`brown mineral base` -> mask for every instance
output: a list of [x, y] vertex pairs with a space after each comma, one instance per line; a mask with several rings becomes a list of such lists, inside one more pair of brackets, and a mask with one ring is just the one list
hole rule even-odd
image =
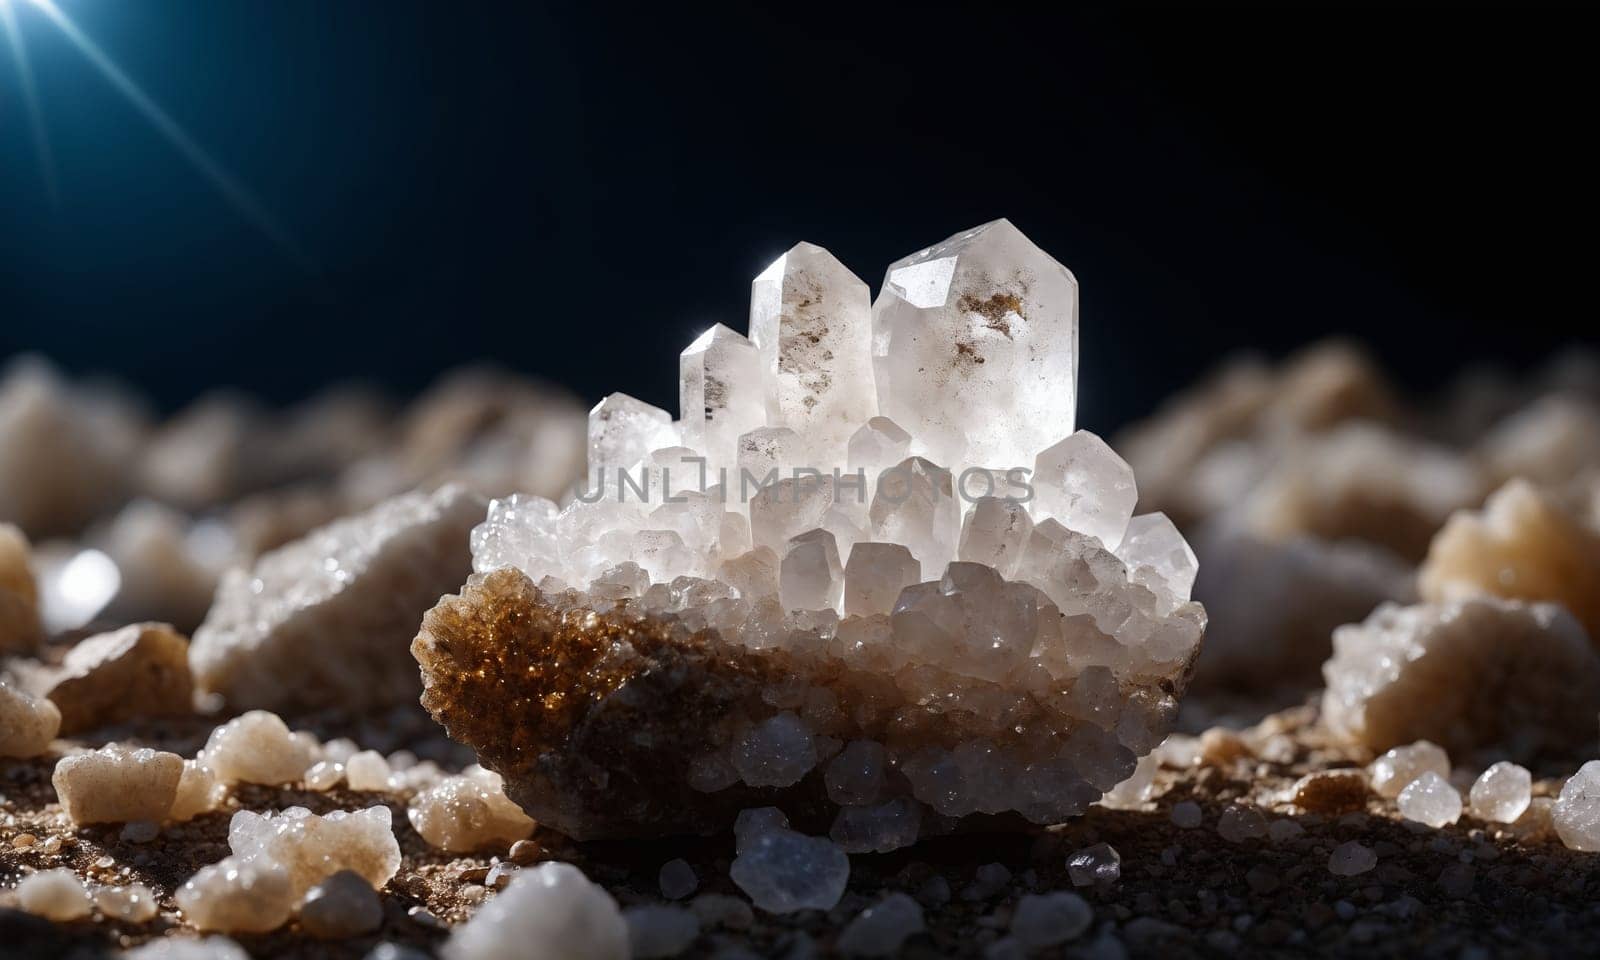
[[[1273, 763], [1245, 754], [1220, 765], [1160, 771], [1156, 800], [1141, 812], [1100, 808], [1064, 826], [1042, 829], [1014, 826], [931, 839], [890, 855], [854, 855], [849, 890], [835, 910], [776, 916], [755, 911], [750, 925], [734, 928], [707, 921], [687, 957], [711, 957], [737, 946], [759, 956], [830, 955], [839, 930], [865, 907], [898, 890], [922, 901], [929, 930], [907, 941], [901, 957], [978, 957], [1007, 931], [1011, 910], [1024, 893], [1073, 889], [1064, 864], [1072, 852], [1104, 841], [1122, 856], [1121, 880], [1076, 890], [1095, 908], [1095, 926], [1049, 956], [1116, 956], [1095, 941], [1110, 924], [1128, 956], [1565, 957], [1595, 954], [1600, 937], [1600, 857], [1566, 850], [1556, 839], [1470, 819], [1439, 830], [1401, 822], [1391, 803], [1368, 792], [1361, 810], [1312, 814], [1287, 805], [1290, 787], [1306, 772], [1353, 767], [1354, 759], [1322, 741], [1311, 707], [1298, 707], [1270, 718], [1295, 746], [1293, 762]], [[235, 938], [255, 957], [361, 958], [382, 941], [435, 950], [487, 893], [482, 885], [493, 854], [455, 857], [433, 851], [412, 831], [398, 802], [383, 795], [241, 786], [222, 810], [165, 829], [153, 842], [133, 843], [116, 824], [71, 829], [59, 815], [50, 781], [53, 758], [0, 762], [0, 885], [14, 886], [21, 868], [68, 867], [89, 884], [144, 883], [159, 892], [160, 917], [141, 926], [96, 919], [60, 925], [0, 907], [0, 957], [18, 958], [104, 955], [158, 936], [188, 937], [170, 893], [200, 867], [225, 857], [228, 819], [236, 809], [276, 809], [301, 804], [318, 813], [390, 801], [405, 862], [383, 893], [387, 919], [375, 935], [339, 942], [313, 941], [292, 924], [272, 934]], [[569, 860], [612, 892], [623, 907], [661, 902], [656, 876], [662, 863], [683, 857], [701, 878], [697, 892], [744, 897], [728, 878], [731, 837], [579, 844], [542, 829], [517, 852], [524, 860]], [[1221, 812], [1238, 802], [1253, 802], [1269, 822], [1288, 819], [1305, 829], [1295, 838], [1227, 841], [1216, 831]], [[201, 725], [179, 719], [119, 733], [118, 739], [192, 750]], [[1376, 852], [1377, 867], [1357, 876], [1336, 876], [1327, 869], [1331, 849], [1354, 839]], [[964, 897], [980, 865], [1003, 864], [1012, 875], [1003, 892]], [[1172, 822], [1172, 807], [1193, 800], [1204, 811], [1201, 826], [1183, 830]], [[1535, 781], [1535, 796], [1549, 796], [1560, 781]], [[940, 905], [937, 891], [947, 884], [950, 900]]]

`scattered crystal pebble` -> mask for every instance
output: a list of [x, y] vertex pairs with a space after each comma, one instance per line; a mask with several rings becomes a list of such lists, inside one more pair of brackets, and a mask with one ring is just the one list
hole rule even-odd
[[95, 905], [104, 916], [127, 923], [140, 924], [152, 919], [158, 914], [158, 906], [154, 892], [142, 884], [135, 883], [125, 886], [108, 886], [97, 889], [93, 896]]
[[226, 794], [227, 787], [217, 780], [214, 772], [202, 757], [194, 760], [185, 760], [172, 805], [166, 818], [176, 822], [186, 821], [217, 808]]
[[1181, 829], [1193, 829], [1202, 825], [1203, 819], [1203, 812], [1199, 805], [1191, 801], [1182, 801], [1173, 805], [1170, 814], [1171, 822]]
[[1549, 811], [1551, 821], [1563, 844], [1570, 849], [1593, 852], [1600, 851], [1600, 761], [1589, 761], [1567, 780]]
[[1426, 772], [1436, 773], [1442, 778], [1447, 778], [1451, 770], [1448, 756], [1443, 749], [1428, 741], [1422, 740], [1409, 745], [1392, 748], [1371, 763], [1369, 767], [1372, 789], [1381, 796], [1392, 799], [1398, 797], [1405, 787]]
[[67, 922], [84, 918], [91, 912], [91, 899], [83, 885], [70, 869], [50, 869], [26, 876], [17, 885], [17, 904], [24, 911], [57, 922]]
[[299, 907], [299, 922], [302, 929], [311, 936], [320, 939], [346, 939], [376, 930], [383, 921], [382, 903], [370, 883], [359, 874], [349, 870], [340, 870], [310, 889]]
[[1407, 785], [1400, 793], [1397, 803], [1400, 814], [1408, 820], [1434, 827], [1440, 827], [1456, 822], [1462, 811], [1461, 795], [1443, 776], [1433, 771], [1427, 771]]
[[407, 813], [410, 824], [432, 847], [449, 852], [468, 852], [525, 840], [532, 832], [536, 824], [514, 803], [505, 796], [502, 777], [475, 764], [458, 776], [447, 777], [417, 795], [412, 801]]
[[1024, 951], [1040, 950], [1067, 942], [1080, 936], [1089, 928], [1093, 920], [1093, 911], [1087, 902], [1075, 893], [1055, 892], [1041, 895], [1025, 895], [1018, 903], [1012, 916], [1010, 932]]
[[[849, 850], [889, 850], [965, 816], [1017, 814], [1035, 824], [1063, 823], [1098, 801], [1141, 805], [1153, 795], [1155, 763], [1139, 764], [1170, 731], [1204, 631], [1205, 611], [1188, 597], [1194, 553], [1164, 516], [1132, 517], [1138, 493], [1131, 469], [1099, 436], [1076, 430], [1077, 292], [1071, 273], [1005, 221], [993, 221], [894, 263], [874, 307], [864, 285], [822, 248], [797, 245], [753, 283], [749, 339], [715, 326], [679, 356], [680, 416], [614, 392], [592, 409], [588, 424], [591, 490], [563, 505], [527, 496], [497, 498], [471, 536], [474, 576], [427, 614], [410, 650], [422, 669], [425, 708], [506, 781], [506, 792], [536, 820], [575, 839], [720, 833], [737, 807], [727, 791], [764, 790], [763, 801], [790, 805], [822, 773], [830, 835]], [[919, 722], [894, 734], [894, 777], [876, 751], [888, 746], [881, 718], [917, 715]], [[690, 490], [673, 466], [688, 457], [718, 483]], [[557, 648], [562, 654], [531, 664], [523, 651]]]
[[1353, 876], [1365, 873], [1371, 870], [1377, 865], [1378, 857], [1372, 849], [1356, 841], [1349, 841], [1336, 846], [1329, 857], [1328, 870], [1336, 876]]
[[226, 937], [213, 935], [194, 939], [171, 937], [154, 939], [123, 954], [123, 960], [250, 960], [249, 954], [237, 943]]
[[897, 892], [889, 895], [874, 905], [865, 909], [844, 927], [835, 943], [838, 951], [847, 956], [884, 957], [897, 955], [907, 939], [925, 929], [922, 907], [909, 895]]
[[61, 716], [57, 707], [47, 699], [34, 697], [9, 685], [4, 679], [0, 677], [0, 757], [26, 758], [43, 754], [60, 729]]
[[203, 751], [205, 762], [221, 783], [245, 782], [273, 786], [298, 782], [311, 763], [312, 758], [304, 742], [294, 737], [280, 716], [264, 710], [251, 710], [216, 728], [209, 737]]
[[322, 760], [313, 764], [306, 772], [304, 778], [304, 784], [307, 789], [317, 792], [326, 792], [339, 785], [345, 778], [345, 766], [341, 763], [328, 760]]
[[1489, 822], [1511, 823], [1517, 820], [1530, 805], [1532, 778], [1530, 772], [1525, 768], [1507, 761], [1501, 761], [1492, 765], [1475, 780], [1469, 791], [1469, 811], [1475, 817]]
[[391, 827], [392, 817], [389, 807], [380, 805], [357, 811], [335, 811], [320, 817], [301, 807], [290, 807], [278, 813], [262, 815], [244, 809], [235, 813], [229, 824], [229, 843], [234, 855], [242, 864], [279, 865], [286, 871], [294, 899], [300, 899], [313, 886], [340, 870], [349, 869], [360, 875], [377, 890], [395, 875], [402, 861], [399, 846]]
[[391, 769], [386, 759], [382, 754], [372, 750], [364, 750], [353, 755], [345, 764], [345, 777], [349, 789], [360, 791], [382, 791], [387, 789], [391, 773]]
[[[462, 486], [450, 484], [431, 493], [413, 492], [393, 497], [360, 514], [341, 518], [258, 558], [251, 569], [233, 568], [223, 575], [205, 621], [193, 634], [189, 658], [201, 690], [222, 695], [231, 706], [275, 709], [371, 706], [416, 697], [417, 675], [404, 652], [422, 612], [443, 593], [457, 588], [471, 570], [468, 532], [483, 516], [485, 501]], [[296, 781], [309, 763], [296, 770], [275, 783]]]
[[1099, 883], [1114, 883], [1121, 877], [1121, 856], [1109, 844], [1099, 843], [1073, 853], [1067, 860], [1067, 869], [1073, 885], [1077, 887], [1090, 886]]
[[630, 908], [622, 914], [628, 928], [632, 957], [638, 959], [675, 957], [686, 951], [699, 935], [700, 923], [694, 913], [682, 907], [649, 905]]
[[1238, 843], [1267, 836], [1268, 828], [1264, 814], [1256, 807], [1240, 804], [1232, 804], [1225, 808], [1219, 817], [1217, 828], [1218, 834], [1225, 840], [1232, 843]]
[[772, 807], [760, 807], [742, 810], [735, 819], [733, 830], [738, 850], [742, 850], [747, 842], [751, 842], [762, 833], [771, 830], [788, 828], [789, 820], [780, 808]]
[[1305, 834], [1305, 828], [1294, 820], [1286, 818], [1280, 818], [1272, 821], [1268, 827], [1268, 839], [1275, 844], [1286, 843]]
[[113, 742], [99, 750], [62, 758], [55, 766], [52, 782], [65, 812], [75, 824], [165, 820], [173, 805], [184, 768], [183, 759], [175, 754], [145, 748], [133, 749]]
[[629, 928], [612, 896], [568, 863], [547, 862], [523, 871], [509, 886], [485, 903], [466, 923], [456, 928], [440, 952], [444, 960], [522, 960], [532, 948], [551, 960], [628, 960], [630, 953]]
[[146, 820], [138, 820], [126, 824], [120, 832], [120, 838], [125, 842], [136, 844], [145, 844], [154, 840], [160, 835], [160, 825], [154, 821]]
[[699, 878], [691, 865], [683, 859], [675, 859], [663, 864], [658, 874], [658, 884], [662, 896], [669, 900], [680, 900], [691, 896], [699, 885]]
[[189, 924], [201, 930], [228, 933], [258, 933], [274, 930], [287, 921], [296, 900], [287, 871], [277, 863], [251, 863], [234, 856], [200, 869], [173, 896]]
[[848, 856], [827, 838], [811, 837], [783, 828], [769, 828], [755, 831], [740, 840], [739, 850], [730, 871], [733, 881], [759, 908], [772, 913], [787, 913], [805, 909], [830, 909], [837, 904], [844, 891], [850, 870]]

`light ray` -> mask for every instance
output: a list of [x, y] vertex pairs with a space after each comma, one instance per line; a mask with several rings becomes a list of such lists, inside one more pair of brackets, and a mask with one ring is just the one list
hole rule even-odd
[[34, 148], [41, 175], [44, 179], [48, 197], [53, 208], [59, 206], [59, 192], [54, 161], [37, 97], [33, 74], [22, 34], [18, 28], [14, 12], [8, 0], [0, 0], [0, 26], [6, 34], [10, 51], [18, 76], [19, 88], [31, 131]]
[[291, 259], [308, 272], [315, 272], [315, 268], [293, 238], [252, 194], [201, 147], [155, 102], [85, 33], [51, 0], [31, 0], [32, 4], [49, 18], [73, 44], [130, 103], [176, 148], [237, 212], [258, 229]]

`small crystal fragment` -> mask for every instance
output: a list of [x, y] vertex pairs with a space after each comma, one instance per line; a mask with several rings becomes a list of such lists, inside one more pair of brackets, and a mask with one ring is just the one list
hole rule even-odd
[[962, 528], [957, 557], [962, 561], [983, 563], [998, 570], [1003, 576], [1012, 576], [1024, 544], [1032, 532], [1033, 522], [1025, 506], [1018, 500], [987, 496], [978, 499], [967, 512]]
[[921, 566], [909, 549], [900, 543], [857, 542], [851, 549], [845, 569], [844, 608], [848, 616], [865, 616], [890, 613], [902, 590], [921, 580]]
[[1193, 829], [1201, 826], [1203, 819], [1203, 812], [1197, 803], [1190, 801], [1181, 801], [1173, 805], [1170, 815], [1171, 822], [1181, 829]]
[[1356, 876], [1372, 870], [1377, 864], [1378, 859], [1376, 853], [1370, 848], [1356, 841], [1348, 841], [1334, 848], [1329, 858], [1328, 868], [1331, 873], [1337, 876]]
[[17, 904], [24, 911], [57, 922], [68, 922], [86, 917], [91, 911], [90, 896], [72, 871], [64, 867], [35, 873], [23, 878], [17, 885]]
[[171, 809], [166, 818], [178, 822], [186, 821], [217, 808], [221, 803], [226, 793], [226, 786], [218, 781], [213, 771], [202, 759], [185, 760]]
[[60, 709], [62, 733], [73, 733], [134, 718], [185, 714], [192, 711], [193, 685], [188, 662], [188, 642], [165, 623], [140, 623], [81, 640], [65, 655], [60, 674], [52, 678], [45, 694]]
[[60, 712], [48, 699], [34, 697], [11, 686], [0, 677], [0, 757], [32, 757], [44, 753], [56, 736], [60, 726]]
[[1429, 771], [1422, 774], [1404, 788], [1397, 799], [1398, 811], [1407, 819], [1433, 827], [1441, 827], [1455, 822], [1460, 816], [1462, 809], [1461, 797], [1457, 790], [1437, 772]]
[[1531, 773], [1525, 768], [1507, 761], [1501, 761], [1492, 765], [1477, 778], [1469, 791], [1469, 810], [1474, 817], [1491, 822], [1511, 823], [1517, 820], [1528, 807], [1531, 799]]
[[365, 750], [355, 754], [345, 763], [345, 775], [349, 789], [361, 791], [384, 791], [387, 787], [391, 772], [388, 762], [382, 754], [372, 750]]
[[1042, 895], [1025, 895], [1018, 903], [1011, 922], [1011, 934], [1025, 951], [1040, 950], [1067, 942], [1083, 934], [1093, 922], [1093, 911], [1083, 898], [1073, 893], [1055, 892]]
[[1198, 561], [1194, 551], [1166, 514], [1157, 512], [1131, 517], [1121, 543], [1114, 551], [1130, 570], [1149, 569], [1154, 571], [1162, 583], [1179, 599], [1189, 599], [1198, 573]]
[[766, 411], [760, 350], [754, 343], [722, 324], [715, 324], [680, 354], [679, 407], [684, 445], [699, 451], [707, 458], [709, 471], [736, 466], [739, 436], [765, 425]]
[[57, 762], [51, 779], [65, 813], [76, 824], [164, 820], [173, 806], [184, 767], [184, 760], [177, 755], [145, 748], [133, 749], [114, 743], [97, 751], [66, 757]]
[[207, 764], [221, 783], [241, 782], [276, 785], [298, 782], [310, 764], [311, 757], [306, 745], [293, 736], [280, 717], [267, 711], [253, 710], [233, 719], [213, 730], [203, 751]]
[[733, 748], [733, 764], [746, 784], [753, 787], [785, 787], [796, 783], [816, 765], [817, 755], [813, 739], [806, 725], [792, 711], [784, 711], [751, 728]]
[[801, 534], [791, 539], [780, 567], [780, 600], [789, 610], [808, 610], [837, 609], [840, 605], [844, 572], [833, 534], [821, 529]]
[[383, 922], [383, 910], [378, 896], [366, 879], [350, 870], [341, 870], [309, 889], [299, 908], [299, 922], [302, 930], [310, 936], [324, 940], [346, 939], [376, 930]]
[[1443, 749], [1424, 739], [1411, 744], [1391, 749], [1372, 762], [1369, 767], [1372, 789], [1381, 796], [1392, 799], [1398, 797], [1405, 787], [1425, 773], [1432, 772], [1445, 779], [1450, 773], [1450, 759]]
[[418, 795], [408, 809], [408, 818], [414, 829], [433, 847], [451, 853], [469, 852], [526, 839], [535, 827], [535, 822], [505, 796], [501, 776], [473, 764], [459, 776], [448, 777]]
[[38, 642], [43, 632], [39, 609], [38, 587], [32, 565], [29, 542], [23, 531], [12, 523], [0, 523], [0, 653], [30, 651]]
[[200, 930], [230, 933], [259, 933], [276, 929], [287, 921], [296, 898], [291, 888], [288, 875], [282, 866], [274, 863], [249, 863], [235, 856], [203, 868], [192, 877], [173, 896], [188, 923]]
[[925, 929], [922, 907], [907, 894], [895, 892], [890, 894], [876, 904], [864, 910], [847, 924], [840, 934], [836, 944], [838, 951], [847, 956], [885, 957], [897, 955], [907, 939]]
[[676, 957], [684, 952], [699, 937], [700, 923], [694, 913], [682, 907], [649, 905], [630, 908], [622, 914], [628, 928], [631, 954], [635, 959]]
[[123, 960], [250, 960], [249, 954], [235, 942], [226, 937], [214, 935], [191, 939], [168, 937], [153, 939], [123, 954]]
[[400, 850], [391, 826], [390, 808], [380, 805], [353, 812], [337, 810], [320, 817], [301, 807], [290, 807], [276, 814], [258, 814], [245, 809], [235, 813], [229, 824], [229, 845], [240, 866], [277, 865], [285, 869], [293, 899], [299, 900], [310, 888], [340, 870], [349, 869], [359, 874], [377, 890], [392, 878], [401, 864]]
[[614, 899], [570, 864], [547, 862], [521, 872], [505, 889], [486, 903], [469, 921], [456, 928], [440, 953], [447, 960], [519, 960], [527, 956], [531, 945], [537, 945], [540, 956], [556, 960], [628, 960], [630, 954], [629, 929]]
[[698, 888], [699, 879], [692, 866], [683, 859], [675, 859], [663, 864], [658, 874], [658, 884], [662, 896], [669, 900], [679, 900], [690, 896]]
[[1290, 789], [1289, 795], [1292, 802], [1306, 811], [1321, 814], [1340, 814], [1363, 809], [1369, 792], [1368, 778], [1361, 770], [1320, 770], [1304, 775]]
[[849, 874], [849, 861], [846, 854], [826, 838], [809, 837], [786, 829], [762, 829], [741, 846], [730, 871], [733, 881], [761, 909], [774, 913], [787, 913], [805, 909], [828, 910], [837, 904], [844, 891]]
[[1549, 812], [1550, 819], [1563, 844], [1570, 849], [1584, 851], [1600, 851], [1600, 761], [1588, 761], [1567, 781]]
[[106, 916], [126, 923], [139, 924], [147, 922], [157, 915], [159, 908], [153, 890], [142, 884], [135, 883], [125, 886], [107, 886], [96, 890], [93, 896], [95, 906]]
[[1259, 809], [1252, 806], [1233, 804], [1225, 808], [1218, 820], [1217, 833], [1225, 840], [1232, 843], [1240, 843], [1250, 839], [1259, 839], [1267, 836], [1267, 826], [1264, 816]]
[[1068, 857], [1067, 862], [1068, 873], [1075, 887], [1091, 886], [1098, 883], [1114, 883], [1121, 877], [1121, 857], [1113, 847], [1105, 843], [1099, 843], [1078, 851]]

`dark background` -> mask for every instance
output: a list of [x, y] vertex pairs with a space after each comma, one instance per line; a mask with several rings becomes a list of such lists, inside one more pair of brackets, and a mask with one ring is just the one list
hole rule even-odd
[[405, 394], [452, 364], [482, 359], [564, 380], [590, 400], [617, 388], [674, 409], [677, 352], [712, 320], [743, 329], [749, 278], [796, 239], [825, 244], [877, 289], [887, 262], [968, 226], [1005, 215], [1075, 271], [1083, 288], [1083, 423], [1105, 430], [1143, 412], [1227, 353], [1245, 347], [1275, 354], [1333, 332], [1362, 339], [1406, 382], [1426, 388], [1468, 362], [1526, 366], [1564, 344], [1594, 336], [1594, 33], [1576, 10], [1528, 8], [1261, 7], [1030, 12], [901, 4], [879, 11], [789, 3], [729, 8], [327, 0], [56, 0], [288, 229], [313, 267], [300, 266], [229, 206], [24, 0], [12, 0], [33, 59], [62, 189], [53, 206], [34, 163], [8, 54], [0, 52], [0, 353], [40, 350], [73, 371], [115, 372], [171, 407], [221, 383], [288, 401], [338, 377], [364, 376]]

